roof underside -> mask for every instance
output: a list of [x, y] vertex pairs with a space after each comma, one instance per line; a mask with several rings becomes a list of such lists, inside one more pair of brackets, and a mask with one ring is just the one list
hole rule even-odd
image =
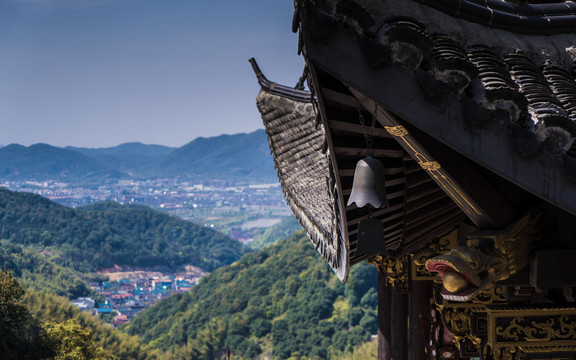
[[[324, 115], [324, 124], [329, 130], [329, 147], [333, 152], [334, 166], [338, 171], [342, 203], [346, 204], [351, 192], [356, 163], [368, 154], [364, 132], [373, 132], [373, 156], [384, 164], [384, 171], [387, 197], [390, 205], [385, 208], [372, 210], [372, 216], [383, 222], [386, 248], [394, 254], [400, 255], [413, 252], [429, 241], [448, 232], [464, 219], [465, 215], [458, 207], [434, 181], [400, 145], [380, 123], [376, 122], [373, 130], [369, 127], [373, 114], [365, 110], [343, 84], [326, 73], [314, 70], [316, 84], [322, 85], [316, 89]], [[360, 208], [353, 204], [346, 207], [344, 223], [350, 244], [351, 264], [364, 260], [365, 256], [356, 253], [358, 234], [358, 224], [369, 217], [371, 211], [368, 207]], [[360, 124], [360, 113], [365, 120], [366, 126]]]

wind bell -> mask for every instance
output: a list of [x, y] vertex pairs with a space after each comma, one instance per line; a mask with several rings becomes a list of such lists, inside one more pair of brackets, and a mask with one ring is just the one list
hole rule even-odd
[[360, 208], [369, 205], [369, 217], [360, 221], [358, 228], [358, 239], [357, 246], [354, 257], [364, 256], [369, 257], [376, 254], [380, 254], [385, 255], [387, 252], [385, 247], [383, 223], [379, 220], [374, 218], [372, 212], [372, 208], [383, 208], [389, 206], [385, 188], [384, 168], [382, 162], [372, 156], [373, 138], [373, 133], [376, 117], [376, 107], [372, 120], [371, 132], [366, 134], [364, 123], [364, 119], [359, 107], [357, 107], [367, 147], [367, 156], [357, 162], [355, 169], [352, 190], [347, 205], [349, 206], [354, 203]]
[[385, 188], [384, 170], [382, 162], [370, 155], [357, 162], [355, 169], [352, 189], [350, 197], [347, 204], [348, 206], [355, 202], [357, 207], [363, 207], [368, 204], [375, 208], [380, 208], [389, 206]]

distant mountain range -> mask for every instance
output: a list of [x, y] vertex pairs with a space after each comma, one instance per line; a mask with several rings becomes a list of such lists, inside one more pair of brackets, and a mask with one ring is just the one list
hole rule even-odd
[[96, 180], [101, 181], [106, 179], [175, 177], [188, 178], [245, 180], [252, 181], [277, 179], [264, 130], [258, 130], [253, 132], [207, 138], [200, 137], [179, 148], [156, 145], [147, 145], [135, 142], [108, 148], [86, 148], [72, 147], [60, 148], [45, 144], [37, 144], [27, 147], [17, 144], [13, 144], [0, 148], [0, 179], [11, 180]]
[[148, 167], [152, 164], [156, 164], [160, 162], [169, 154], [178, 148], [169, 147], [160, 145], [148, 145], [137, 142], [131, 142], [108, 148], [84, 148], [67, 146], [65, 149], [80, 153], [111, 169], [115, 169], [121, 172], [129, 172]]
[[0, 149], [0, 178], [7, 179], [34, 179], [38, 180], [53, 179], [62, 179], [80, 177], [106, 177], [119, 178], [124, 175], [117, 170], [111, 169], [93, 159], [75, 151], [55, 147], [45, 144], [37, 144], [26, 147], [16, 144], [12, 144]]

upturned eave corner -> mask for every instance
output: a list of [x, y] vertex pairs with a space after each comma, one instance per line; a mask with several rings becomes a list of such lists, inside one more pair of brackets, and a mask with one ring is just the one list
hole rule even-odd
[[255, 61], [250, 60], [260, 85], [261, 89], [257, 97], [257, 106], [261, 114], [279, 180], [289, 206], [318, 252], [322, 255], [342, 282], [347, 282], [350, 263], [348, 239], [342, 226], [343, 209], [339, 198], [339, 191], [336, 185], [337, 177], [334, 167], [328, 140], [321, 119], [315, 97], [311, 92], [292, 88], [271, 82], [265, 77]]

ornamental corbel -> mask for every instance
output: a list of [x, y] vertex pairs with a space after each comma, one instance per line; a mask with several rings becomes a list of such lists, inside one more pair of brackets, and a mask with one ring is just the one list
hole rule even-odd
[[376, 266], [380, 274], [385, 277], [386, 285], [394, 288], [399, 293], [407, 293], [409, 290], [409, 270], [410, 268], [409, 263], [410, 257], [406, 256], [395, 258], [388, 256], [376, 255], [366, 260], [367, 263]]
[[433, 257], [426, 261], [425, 265], [427, 270], [438, 274], [442, 281], [444, 289], [441, 294], [444, 299], [460, 302], [465, 302], [472, 299], [482, 292], [494, 287], [497, 282], [506, 279], [520, 270], [528, 264], [529, 258], [533, 243], [540, 238], [539, 229], [539, 216], [527, 215], [501, 232], [487, 231], [477, 231], [469, 235], [466, 246], [457, 246], [445, 254]]

